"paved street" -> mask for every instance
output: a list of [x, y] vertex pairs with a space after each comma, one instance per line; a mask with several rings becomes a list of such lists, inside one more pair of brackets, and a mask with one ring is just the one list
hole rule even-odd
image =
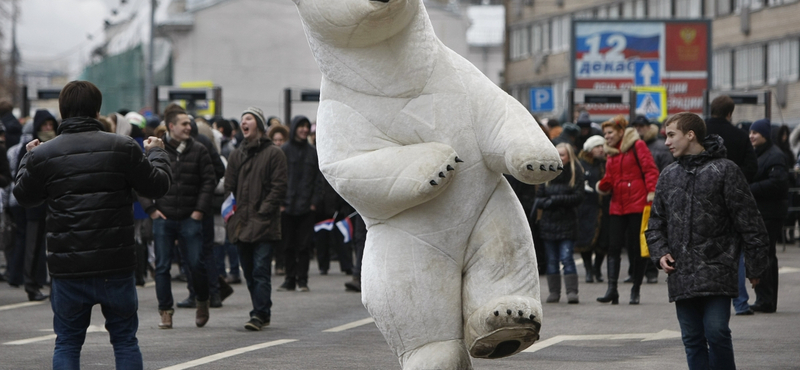
[[[399, 369], [398, 363], [362, 305], [358, 294], [345, 292], [343, 284], [350, 278], [340, 273], [320, 277], [312, 260], [310, 293], [288, 292], [273, 292], [272, 325], [261, 332], [248, 332], [243, 328], [250, 306], [245, 285], [234, 285], [236, 292], [224, 302], [224, 308], [212, 309], [209, 324], [203, 328], [194, 327], [194, 309], [176, 309], [174, 330], [160, 330], [154, 286], [150, 280], [147, 287], [138, 288], [140, 325], [138, 335], [147, 369]], [[629, 284], [621, 284], [621, 305], [615, 306], [597, 303], [594, 299], [605, 291], [606, 284], [580, 284], [580, 305], [567, 305], [563, 296], [560, 304], [545, 304], [541, 340], [527, 351], [506, 359], [474, 361], [476, 369], [540, 369], [557, 370], [614, 369], [686, 369], [686, 364], [673, 304], [668, 303], [663, 274], [659, 283], [643, 286], [641, 306], [627, 305]], [[731, 320], [738, 369], [800, 369], [800, 248], [791, 245], [784, 253], [778, 245], [781, 276], [778, 313], [741, 317], [733, 316]], [[50, 369], [53, 348], [52, 315], [49, 302], [28, 304], [24, 291], [1, 283], [0, 288], [0, 369]], [[99, 307], [94, 308], [92, 324], [83, 349], [81, 362], [83, 369], [113, 369], [113, 356]], [[177, 301], [187, 297], [185, 283], [175, 282], [172, 287]], [[419, 315], [436, 314], [421, 307]]]

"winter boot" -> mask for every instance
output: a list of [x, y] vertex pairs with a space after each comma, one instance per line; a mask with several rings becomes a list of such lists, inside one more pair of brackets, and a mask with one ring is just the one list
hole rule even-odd
[[551, 274], [547, 276], [549, 291], [549, 295], [546, 300], [546, 303], [555, 303], [559, 302], [560, 298], [561, 288], [561, 278], [560, 274]]
[[594, 283], [593, 275], [592, 258], [592, 254], [591, 250], [586, 252], [582, 252], [581, 255], [586, 272], [585, 279], [585, 283]]
[[634, 284], [634, 285], [631, 290], [631, 293], [630, 300], [629, 304], [634, 305], [638, 305], [640, 301], [640, 284]]
[[571, 304], [579, 304], [578, 291], [578, 274], [570, 274], [568, 275], [564, 275], [564, 282], [567, 295], [568, 303]]
[[598, 297], [597, 300], [598, 302], [605, 303], [611, 302], [613, 304], [619, 304], [619, 294], [617, 288], [618, 284], [617, 280], [619, 275], [619, 257], [613, 257], [609, 256], [607, 260], [608, 274], [608, 287], [607, 291], [603, 297]]
[[209, 318], [209, 300], [203, 301], [199, 301], [199, 299], [196, 303], [197, 307], [196, 316], [196, 327], [202, 327], [208, 322]]
[[601, 283], [604, 282], [604, 281], [601, 270], [602, 265], [605, 258], [605, 254], [600, 252], [595, 252], [595, 259], [593, 268], [594, 276], [596, 281]]
[[159, 310], [159, 312], [161, 319], [161, 323], [157, 324], [160, 329], [171, 329], [173, 324], [172, 323], [172, 317], [174, 312], [175, 311], [171, 309], [169, 310]]
[[361, 284], [360, 277], [355, 277], [355, 275], [351, 281], [345, 283], [346, 291], [361, 292]]

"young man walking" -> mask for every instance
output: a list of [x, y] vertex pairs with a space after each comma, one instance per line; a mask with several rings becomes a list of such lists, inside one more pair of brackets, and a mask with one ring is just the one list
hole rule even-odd
[[132, 138], [103, 132], [103, 125], [97, 119], [102, 101], [102, 94], [93, 84], [83, 81], [72, 81], [63, 88], [59, 97], [59, 109], [64, 120], [58, 128], [59, 136], [45, 143], [33, 139], [27, 146], [28, 153], [22, 158], [13, 193], [20, 204], [29, 207], [45, 202], [49, 211], [46, 224], [47, 232], [48, 265], [52, 279], [51, 304], [54, 313], [53, 326], [56, 336], [53, 369], [79, 369], [80, 353], [90, 321], [92, 306], [100, 303], [113, 347], [117, 369], [143, 369], [142, 357], [136, 336], [138, 325], [138, 302], [135, 285], [136, 249], [134, 238], [133, 190], [144, 196], [160, 199], [170, 188], [171, 172], [162, 141], [152, 136], [145, 141], [146, 158], [140, 147]]
[[176, 105], [169, 105], [164, 112], [168, 130], [166, 136], [165, 145], [173, 175], [173, 183], [168, 193], [161, 199], [155, 201], [146, 197], [139, 197], [144, 210], [153, 220], [153, 234], [156, 258], [156, 268], [155, 279], [159, 313], [161, 317], [160, 329], [172, 329], [173, 301], [170, 270], [175, 242], [179, 239], [184, 243], [187, 253], [185, 257], [193, 278], [193, 286], [196, 297], [196, 314], [195, 323], [197, 327], [203, 327], [209, 319], [209, 285], [204, 262], [203, 243], [203, 218], [205, 212], [210, 212], [215, 182], [215, 176], [210, 156], [206, 148], [192, 139], [190, 119], [184, 110]]
[[753, 285], [757, 285], [767, 265], [768, 236], [746, 179], [737, 165], [726, 158], [726, 150], [720, 137], [716, 135], [706, 136], [706, 125], [700, 117], [692, 113], [679, 113], [669, 118], [665, 123], [667, 137], [665, 143], [677, 161], [666, 167], [659, 177], [646, 236], [652, 260], [668, 274], [669, 301], [675, 302], [689, 369], [735, 369], [731, 332], [729, 327], [731, 298], [738, 295], [737, 273], [739, 256], [743, 247], [748, 277]]
[[258, 331], [270, 323], [271, 309], [271, 269], [272, 249], [281, 241], [281, 220], [280, 207], [286, 196], [287, 184], [287, 162], [283, 151], [272, 143], [265, 135], [266, 128], [263, 114], [260, 109], [251, 107], [243, 111], [241, 127], [244, 137], [244, 142], [230, 154], [225, 176], [225, 191], [233, 194], [237, 207], [235, 212], [228, 221], [226, 227], [230, 241], [237, 245], [241, 265], [243, 269], [253, 308], [250, 313], [250, 320], [244, 325], [247, 330]]

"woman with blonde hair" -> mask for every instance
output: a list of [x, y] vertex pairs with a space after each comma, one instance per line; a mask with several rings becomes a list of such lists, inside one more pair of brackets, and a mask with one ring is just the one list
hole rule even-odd
[[547, 183], [540, 185], [537, 191], [536, 207], [542, 209], [542, 215], [539, 224], [539, 231], [545, 245], [547, 260], [547, 279], [550, 294], [545, 302], [554, 304], [560, 300], [561, 290], [561, 279], [559, 263], [563, 265], [564, 271], [564, 283], [569, 304], [579, 303], [578, 294], [578, 278], [577, 271], [573, 257], [575, 240], [577, 239], [578, 221], [577, 209], [583, 200], [584, 192], [584, 176], [582, 167], [578, 161], [571, 145], [567, 143], [561, 143], [555, 146], [560, 155], [564, 170], [559, 176]]
[[603, 195], [611, 194], [609, 210], [610, 243], [607, 259], [608, 288], [605, 296], [597, 298], [597, 302], [618, 304], [619, 296], [617, 285], [619, 275], [621, 246], [625, 246], [633, 264], [633, 287], [631, 291], [630, 304], [639, 304], [640, 296], [640, 288], [644, 274], [645, 262], [640, 253], [640, 236], [643, 208], [652, 202], [659, 173], [648, 147], [633, 127], [628, 127], [628, 121], [620, 114], [601, 125], [606, 141], [604, 148], [607, 155], [606, 170], [605, 176], [597, 183], [596, 190]]

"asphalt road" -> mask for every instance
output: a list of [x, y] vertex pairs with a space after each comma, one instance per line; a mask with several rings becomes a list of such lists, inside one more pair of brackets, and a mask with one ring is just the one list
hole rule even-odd
[[[248, 332], [243, 327], [251, 307], [245, 285], [234, 285], [235, 293], [223, 303], [225, 307], [211, 310], [211, 319], [205, 328], [195, 328], [193, 309], [176, 309], [173, 330], [158, 330], [159, 318], [153, 283], [138, 289], [140, 325], [138, 335], [146, 369], [400, 369], [399, 364], [361, 304], [359, 294], [346, 292], [343, 284], [350, 279], [342, 273], [320, 276], [312, 261], [309, 293], [274, 291], [283, 279], [274, 277], [272, 325], [260, 332]], [[594, 302], [605, 290], [606, 284], [583, 284], [583, 269], [580, 265], [580, 305], [568, 305], [564, 296], [559, 304], [545, 304], [541, 340], [525, 352], [501, 360], [474, 360], [475, 369], [546, 369], [550, 370], [623, 369], [687, 369], [674, 306], [667, 299], [666, 285], [662, 275], [659, 283], [642, 286], [641, 305], [627, 305], [629, 284], [621, 285], [621, 304], [615, 306]], [[777, 313], [748, 316], [732, 316], [731, 323], [738, 369], [800, 369], [800, 248], [790, 245], [784, 253], [779, 245], [780, 281], [780, 298]], [[0, 288], [0, 369], [50, 369], [54, 342], [50, 302], [28, 304], [24, 290], [1, 283]], [[95, 307], [90, 330], [83, 348], [81, 362], [83, 369], [109, 369], [114, 367], [114, 359], [99, 307]], [[187, 297], [185, 283], [173, 282], [173, 291], [177, 301]]]

